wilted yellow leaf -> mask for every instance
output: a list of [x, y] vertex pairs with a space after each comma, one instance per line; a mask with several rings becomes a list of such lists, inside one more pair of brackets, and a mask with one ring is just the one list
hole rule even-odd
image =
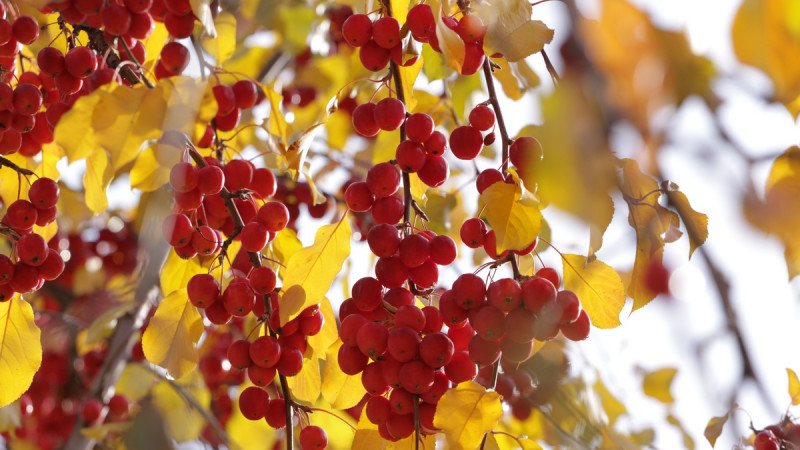
[[673, 403], [674, 399], [670, 391], [673, 379], [677, 372], [677, 369], [673, 368], [666, 368], [645, 374], [643, 381], [643, 392], [647, 395], [663, 403]]
[[189, 281], [194, 275], [202, 273], [207, 273], [207, 270], [200, 264], [198, 258], [193, 258], [188, 260], [181, 258], [175, 251], [170, 251], [160, 273], [160, 282], [161, 290], [164, 295], [168, 295], [175, 291], [186, 287]]
[[688, 199], [684, 193], [678, 190], [678, 186], [673, 183], [668, 183], [665, 193], [669, 200], [670, 204], [674, 206], [677, 212], [687, 229], [687, 233], [690, 241], [690, 250], [689, 255], [690, 259], [694, 250], [705, 242], [708, 236], [708, 216], [702, 213], [695, 211], [691, 206]]
[[5, 406], [18, 399], [30, 386], [34, 375], [39, 369], [42, 360], [41, 331], [34, 321], [33, 309], [29, 303], [21, 299], [19, 295], [15, 295], [11, 300], [0, 303], [0, 407]]
[[323, 370], [321, 391], [323, 396], [334, 408], [341, 409], [349, 408], [357, 404], [363, 397], [366, 391], [359, 375], [348, 375], [343, 372], [339, 366], [337, 357], [339, 349], [342, 345], [342, 341], [338, 340], [327, 350], [327, 359]]
[[585, 256], [571, 254], [563, 254], [563, 273], [565, 289], [571, 290], [578, 295], [583, 309], [587, 312], [593, 325], [599, 328], [613, 328], [620, 325], [619, 315], [625, 303], [625, 289], [618, 273], [611, 267], [599, 260], [594, 260], [588, 263]]
[[153, 389], [153, 401], [165, 420], [170, 437], [178, 442], [186, 442], [198, 438], [206, 423], [203, 415], [187, 402], [183, 395], [193, 398], [194, 403], [208, 411], [211, 396], [200, 372], [195, 371], [185, 376], [178, 378], [173, 382], [180, 388], [181, 394], [167, 381], [161, 381]]
[[[732, 30], [734, 51], [741, 62], [754, 66], [764, 71], [772, 80], [775, 86], [775, 98], [788, 107], [800, 94], [800, 63], [792, 56], [800, 53], [800, 22], [796, 21], [800, 13], [800, 6], [794, 0], [745, 0], [741, 5], [735, 17]], [[797, 119], [800, 109], [790, 107], [790, 111]]]
[[180, 378], [186, 375], [196, 367], [198, 360], [197, 343], [203, 331], [203, 320], [196, 307], [189, 302], [186, 288], [174, 291], [165, 297], [158, 306], [142, 338], [144, 354], [150, 362], [164, 368], [173, 378]]
[[480, 196], [480, 203], [487, 221], [496, 234], [497, 248], [498, 252], [515, 249], [520, 250], [531, 244], [537, 236], [541, 226], [541, 215], [538, 202], [533, 198], [523, 195], [523, 188], [520, 184], [496, 183], [487, 188]]
[[531, 2], [526, 0], [501, 0], [488, 3], [476, 3], [475, 14], [479, 16], [487, 27], [484, 44], [487, 54], [500, 53], [510, 62], [516, 62], [542, 50], [544, 45], [552, 40], [555, 31], [548, 28], [543, 22], [531, 19], [532, 11]]
[[229, 59], [234, 53], [236, 46], [236, 19], [234, 15], [226, 11], [222, 11], [214, 20], [214, 22], [217, 33], [216, 37], [207, 36], [202, 38], [201, 42], [203, 47], [215, 60], [217, 66], [221, 65]]
[[787, 368], [789, 390], [789, 394], [793, 405], [797, 405], [800, 404], [800, 382], [796, 373], [791, 369]]
[[727, 421], [730, 417], [732, 412], [735, 407], [730, 410], [723, 416], [712, 417], [709, 421], [704, 431], [704, 435], [713, 448], [717, 439], [721, 435], [724, 426]]
[[295, 317], [305, 308], [315, 304], [321, 302], [340, 270], [350, 251], [351, 230], [347, 216], [343, 215], [339, 222], [321, 227], [316, 234], [314, 244], [296, 252], [287, 263], [287, 267], [283, 276], [282, 296], [280, 298], [280, 320], [281, 326]]
[[437, 406], [434, 418], [434, 426], [443, 430], [450, 448], [457, 449], [472, 449], [478, 447], [485, 433], [493, 429], [503, 414], [499, 393], [488, 391], [484, 387], [473, 381], [467, 381], [458, 385], [444, 394]]

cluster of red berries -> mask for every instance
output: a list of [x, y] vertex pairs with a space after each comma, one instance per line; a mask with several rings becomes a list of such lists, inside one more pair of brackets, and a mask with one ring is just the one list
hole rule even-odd
[[227, 202], [232, 201], [245, 226], [241, 231], [242, 246], [246, 251], [260, 252], [288, 222], [288, 209], [279, 201], [269, 201], [259, 207], [255, 199], [265, 200], [274, 195], [276, 188], [275, 176], [267, 168], [255, 168], [250, 161], [235, 159], [222, 166], [218, 159], [211, 157], [204, 157], [205, 166], [200, 168], [189, 162], [181, 162], [172, 167], [170, 174], [170, 183], [174, 190], [175, 208], [178, 212], [166, 217], [163, 228], [165, 240], [173, 246], [181, 257], [189, 259], [197, 255], [209, 256], [218, 253], [223, 242], [222, 234], [231, 235], [235, 226]]
[[[341, 27], [341, 33], [345, 41], [353, 47], [360, 48], [359, 57], [364, 67], [372, 71], [379, 71], [386, 67], [391, 58], [397, 65], [408, 65], [416, 62], [415, 56], [403, 62], [403, 30], [395, 18], [387, 16], [372, 20], [366, 14], [353, 14], [345, 20]], [[461, 75], [471, 75], [478, 71], [483, 63], [485, 56], [482, 44], [487, 29], [479, 17], [472, 15], [463, 15], [461, 19], [446, 16], [441, 19], [446, 26], [457, 33], [464, 43], [465, 55], [461, 70]], [[412, 38], [421, 43], [428, 43], [435, 51], [442, 53], [436, 32], [435, 19], [430, 5], [420, 3], [409, 10], [406, 24]]]
[[473, 274], [463, 274], [456, 279], [451, 289], [443, 293], [438, 304], [445, 323], [451, 330], [469, 326], [460, 334], [470, 338], [465, 350], [471, 359], [480, 367], [490, 366], [502, 358], [509, 363], [519, 363], [528, 359], [533, 352], [534, 340], [543, 341], [553, 340], [560, 330], [568, 338], [574, 340], [584, 340], [589, 334], [589, 317], [581, 308], [579, 299], [571, 290], [558, 291], [556, 287], [559, 282], [558, 274], [551, 268], [543, 268], [533, 277], [521, 283], [509, 278], [497, 279], [486, 286], [481, 278]]
[[342, 303], [339, 312], [341, 323], [339, 334], [343, 344], [339, 349], [338, 362], [344, 373], [351, 375], [361, 374], [362, 383], [370, 396], [365, 408], [368, 420], [377, 425], [381, 436], [388, 440], [394, 441], [410, 436], [414, 431], [414, 409], [418, 407], [422, 431], [426, 433], [434, 433], [433, 418], [437, 402], [452, 385], [470, 378], [462, 373], [464, 362], [454, 359], [454, 345], [450, 338], [442, 332], [443, 321], [439, 310], [435, 306], [416, 307], [414, 293], [403, 287], [393, 287], [384, 293], [380, 282], [373, 278], [362, 278], [353, 285], [351, 298]]
[[51, 179], [42, 177], [33, 182], [28, 193], [29, 200], [19, 199], [8, 205], [0, 224], [4, 228], [3, 233], [14, 242], [11, 257], [0, 254], [0, 302], [10, 300], [15, 293], [24, 293], [40, 289], [46, 280], [55, 280], [64, 270], [65, 264], [59, 252], [49, 247], [47, 241], [40, 235], [33, 232], [34, 225], [44, 226], [55, 220], [57, 203], [59, 195], [59, 185]]
[[762, 430], [756, 431], [753, 446], [755, 450], [775, 450], [800, 448], [800, 424], [794, 422], [791, 417], [787, 415], [779, 423], [768, 426]]
[[493, 110], [488, 106], [484, 104], [479, 104], [469, 113], [469, 124], [457, 127], [450, 134], [449, 140], [453, 155], [462, 160], [471, 160], [478, 156], [485, 145], [490, 145], [494, 140], [494, 133], [488, 133], [485, 138], [482, 133], [493, 128], [495, 124], [495, 115]]

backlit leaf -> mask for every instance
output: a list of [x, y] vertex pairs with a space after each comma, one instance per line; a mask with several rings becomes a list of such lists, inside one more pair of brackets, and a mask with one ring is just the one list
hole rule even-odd
[[338, 352], [343, 343], [339, 339], [327, 350], [327, 359], [323, 370], [321, 391], [323, 396], [334, 408], [341, 409], [345, 409], [356, 405], [362, 398], [366, 392], [361, 380], [360, 375], [348, 375], [343, 372], [338, 364]]
[[336, 223], [321, 227], [316, 234], [314, 244], [296, 252], [289, 260], [283, 278], [282, 295], [280, 299], [280, 320], [281, 326], [295, 317], [305, 308], [315, 304], [321, 302], [339, 272], [350, 251], [351, 228], [347, 216], [343, 215], [341, 219]]
[[473, 381], [467, 381], [458, 385], [444, 394], [437, 405], [434, 421], [434, 426], [443, 430], [451, 449], [472, 449], [479, 446], [484, 434], [493, 429], [501, 417], [503, 413], [499, 394], [493, 391], [487, 391], [484, 387]]
[[506, 434], [500, 433], [490, 433], [487, 437], [484, 448], [486, 450], [541, 450], [542, 448], [538, 443], [530, 439], [522, 437], [516, 438]]
[[205, 30], [205, 34], [212, 38], [218, 37], [210, 5], [212, 0], [190, 0], [193, 13]]
[[671, 414], [667, 416], [667, 421], [681, 432], [683, 439], [683, 447], [689, 450], [694, 450], [695, 446], [694, 441], [691, 435], [687, 431], [680, 420], [676, 417]]
[[789, 390], [789, 394], [793, 405], [797, 405], [800, 404], [800, 382], [796, 373], [791, 369], [787, 369]]
[[278, 233], [275, 238], [271, 243], [272, 250], [279, 261], [288, 261], [294, 253], [302, 248], [302, 244], [298, 238], [296, 232], [288, 228], [286, 228]]
[[620, 325], [619, 315], [625, 303], [625, 289], [618, 273], [611, 267], [599, 260], [588, 262], [585, 256], [570, 254], [564, 254], [563, 269], [564, 285], [565, 289], [571, 290], [578, 295], [583, 309], [587, 312], [593, 325], [599, 328], [613, 328]]
[[137, 304], [131, 301], [127, 301], [111, 308], [95, 318], [85, 334], [83, 341], [83, 345], [89, 346], [98, 342], [108, 337], [113, 329], [115, 328], [117, 319], [133, 309]]
[[674, 399], [670, 391], [673, 379], [677, 372], [677, 369], [673, 368], [665, 368], [646, 374], [643, 380], [643, 392], [647, 395], [663, 403], [673, 403]]
[[158, 306], [142, 338], [144, 354], [150, 362], [166, 369], [173, 378], [180, 378], [186, 375], [196, 367], [198, 360], [198, 354], [197, 343], [203, 331], [203, 320], [196, 307], [189, 302], [186, 288], [174, 291], [165, 297]]
[[800, 95], [800, 64], [792, 55], [800, 53], [800, 23], [796, 20], [800, 13], [800, 5], [792, 0], [745, 0], [741, 5], [734, 19], [732, 30], [734, 52], [741, 62], [757, 67], [766, 73], [775, 84], [775, 98], [788, 107], [796, 119], [800, 113], [800, 108], [791, 105]]
[[800, 147], [794, 146], [787, 150], [779, 157], [774, 162], [767, 181], [765, 194], [763, 200], [751, 196], [745, 197], [745, 212], [749, 221], [761, 229], [780, 238], [785, 248], [784, 254], [790, 280], [800, 273], [800, 235], [797, 231], [800, 226], [800, 208], [796, 208], [797, 200], [800, 196]]
[[19, 295], [15, 295], [11, 300], [0, 303], [0, 407], [5, 406], [16, 400], [30, 387], [34, 374], [39, 370], [42, 360], [41, 331], [34, 321], [33, 309], [29, 303], [21, 299]]
[[456, 71], [460, 72], [465, 59], [465, 46], [464, 42], [455, 31], [446, 26], [442, 20], [438, 17], [440, 13], [434, 9], [434, 14], [437, 18], [436, 29], [436, 34], [445, 64]]
[[336, 323], [336, 317], [330, 302], [327, 297], [323, 297], [320, 303], [319, 312], [324, 318], [323, 328], [315, 335], [307, 337], [307, 341], [313, 352], [316, 358], [326, 360], [329, 349], [338, 339], [338, 331]]
[[309, 358], [304, 356], [301, 372], [294, 376], [287, 377], [287, 382], [292, 394], [293, 399], [310, 404], [314, 403], [320, 395], [321, 383], [319, 359], [313, 355]]
[[[351, 448], [356, 449], [385, 450], [415, 450], [415, 441], [413, 435], [395, 442], [387, 441], [380, 436], [377, 426], [367, 419], [366, 414], [362, 414], [357, 425], [357, 429], [354, 436]], [[436, 435], [428, 435], [420, 444], [420, 448], [429, 449], [436, 449]]]
[[85, 197], [87, 206], [96, 214], [104, 212], [108, 205], [106, 191], [113, 175], [113, 172], [109, 166], [109, 161], [108, 156], [103, 148], [98, 148], [87, 158], [86, 169], [83, 180], [85, 190]]
[[423, 59], [421, 55], [415, 63], [409, 66], [400, 66], [398, 69], [402, 83], [406, 107], [409, 112], [416, 109], [417, 101], [414, 95], [414, 91], [413, 87], [423, 66]]
[[167, 381], [161, 381], [153, 389], [153, 402], [163, 416], [171, 438], [179, 442], [191, 441], [198, 438], [206, 423], [201, 413], [183, 397], [188, 396], [199, 406], [208, 411], [210, 405], [211, 395], [199, 371], [195, 371], [185, 376], [178, 378], [174, 381], [176, 388]]
[[603, 410], [608, 417], [609, 425], [613, 426], [619, 416], [627, 413], [626, 407], [615, 397], [608, 390], [600, 379], [598, 378], [593, 387], [595, 393], [599, 396]]
[[197, 258], [193, 258], [188, 260], [181, 258], [175, 251], [170, 251], [160, 273], [160, 280], [161, 290], [164, 295], [168, 295], [175, 291], [186, 287], [189, 281], [194, 275], [208, 272], [202, 266]]
[[138, 401], [147, 395], [158, 380], [158, 376], [149, 368], [139, 363], [130, 362], [126, 365], [115, 386], [115, 393], [122, 394], [134, 401]]
[[717, 439], [721, 435], [724, 426], [731, 415], [732, 409], [722, 416], [712, 417], [709, 421], [704, 431], [704, 435], [713, 448]]
[[673, 183], [668, 183], [665, 192], [669, 200], [670, 204], [674, 206], [677, 212], [687, 229], [687, 233], [690, 241], [690, 247], [689, 258], [696, 248], [703, 244], [708, 236], [708, 216], [702, 213], [695, 211], [691, 206], [688, 199], [684, 193], [678, 190], [678, 186]]
[[222, 11], [214, 20], [214, 22], [217, 33], [217, 37], [209, 36], [203, 37], [201, 41], [203, 47], [216, 61], [216, 65], [221, 65], [229, 59], [233, 54], [236, 47], [236, 19], [234, 15], [226, 11]]
[[507, 249], [522, 249], [529, 245], [537, 236], [541, 225], [541, 214], [537, 201], [523, 197], [523, 189], [519, 184], [495, 183], [485, 190], [480, 196], [481, 208], [485, 205], [484, 214], [489, 224], [496, 234], [497, 246], [497, 251], [501, 252]]
[[156, 157], [156, 146], [151, 146], [140, 153], [135, 161], [130, 173], [130, 179], [131, 187], [147, 192], [154, 191], [169, 182], [170, 169], [164, 165], [159, 163]]
[[524, 0], [501, 0], [477, 4], [475, 12], [483, 21], [487, 28], [484, 45], [487, 54], [500, 53], [510, 62], [520, 61], [526, 57], [542, 50], [544, 46], [552, 40], [554, 32], [541, 21], [531, 19], [532, 11], [531, 2]]

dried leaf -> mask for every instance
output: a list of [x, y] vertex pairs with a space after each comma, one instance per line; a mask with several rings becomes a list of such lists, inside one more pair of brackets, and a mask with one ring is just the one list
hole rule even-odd
[[688, 199], [685, 194], [678, 190], [678, 186], [673, 183], [667, 183], [665, 191], [671, 205], [675, 207], [688, 232], [690, 243], [690, 247], [689, 258], [697, 248], [703, 244], [708, 236], [708, 216], [702, 213], [695, 211], [691, 206]]
[[516, 62], [542, 50], [545, 44], [550, 43], [555, 32], [540, 21], [531, 19], [532, 13], [531, 1], [523, 0], [500, 0], [489, 3], [480, 3], [476, 5], [475, 14], [479, 16], [487, 27], [487, 32], [484, 40], [484, 44], [487, 54], [500, 53], [510, 62]]

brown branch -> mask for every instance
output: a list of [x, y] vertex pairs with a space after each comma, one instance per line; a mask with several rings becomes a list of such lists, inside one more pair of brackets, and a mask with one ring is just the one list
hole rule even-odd
[[0, 155], [0, 167], [7, 167], [15, 171], [20, 175], [27, 176], [31, 176], [35, 175], [33, 171], [20, 167], [16, 164], [10, 160]]
[[[111, 69], [119, 69], [120, 76], [126, 81], [132, 85], [138, 84], [143, 81], [145, 77], [136, 73], [127, 65], [122, 64], [120, 57], [113, 51], [109, 51], [111, 45], [104, 39], [103, 31], [86, 25], [81, 24], [72, 26], [75, 31], [84, 31], [87, 35], [89, 39], [89, 47], [92, 48], [102, 55], [106, 55], [106, 62]], [[150, 84], [148, 79], [145, 83], [150, 87], [155, 87]]]

